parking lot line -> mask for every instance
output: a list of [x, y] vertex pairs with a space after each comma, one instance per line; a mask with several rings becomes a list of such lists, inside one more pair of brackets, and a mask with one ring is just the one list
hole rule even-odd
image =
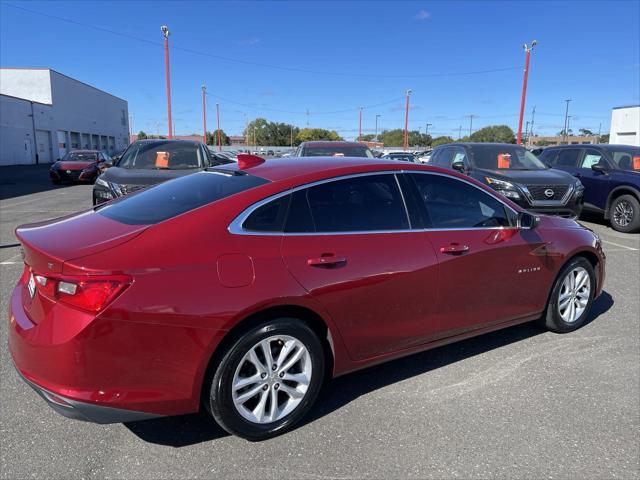
[[606, 240], [600, 240], [604, 243], [605, 243], [618, 247], [632, 251], [638, 251], [638, 249], [624, 245], [616, 243]]

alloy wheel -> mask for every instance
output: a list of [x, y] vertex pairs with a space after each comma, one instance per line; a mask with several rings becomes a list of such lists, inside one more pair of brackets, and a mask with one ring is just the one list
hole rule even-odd
[[633, 218], [634, 214], [633, 206], [629, 202], [622, 200], [616, 204], [613, 214], [613, 218], [616, 223], [617, 224], [622, 227], [627, 227], [631, 222]]
[[232, 397], [234, 406], [240, 415], [250, 422], [264, 424], [280, 420], [298, 407], [304, 398], [311, 382], [312, 370], [312, 363], [309, 351], [301, 341], [291, 336], [279, 335], [266, 338], [249, 349], [237, 366], [232, 382]]
[[572, 323], [578, 320], [585, 310], [589, 301], [591, 288], [591, 280], [589, 274], [584, 267], [578, 266], [567, 273], [561, 286], [558, 298], [558, 311], [562, 319], [568, 323]]

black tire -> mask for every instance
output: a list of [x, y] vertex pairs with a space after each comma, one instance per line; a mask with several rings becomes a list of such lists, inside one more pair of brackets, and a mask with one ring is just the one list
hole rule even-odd
[[[229, 433], [253, 441], [259, 441], [279, 435], [292, 428], [308, 411], [316, 400], [324, 379], [325, 360], [323, 348], [317, 336], [307, 325], [295, 318], [277, 318], [265, 322], [252, 328], [238, 338], [226, 349], [208, 386], [208, 396], [204, 401], [207, 408], [219, 425]], [[232, 384], [236, 370], [246, 354], [260, 342], [270, 337], [276, 337], [280, 335], [292, 337], [303, 344], [309, 354], [312, 368], [309, 385], [303, 398], [293, 411], [278, 420], [268, 423], [258, 423], [250, 421], [240, 414], [234, 403], [232, 393]], [[279, 342], [275, 341], [276, 349]]]
[[[611, 225], [614, 230], [625, 233], [635, 233], [640, 231], [640, 202], [632, 195], [622, 195], [618, 197], [611, 203], [609, 211], [609, 220]], [[630, 209], [631, 218], [626, 217], [627, 224], [625, 225], [618, 215], [617, 209], [622, 209], [628, 213]]]
[[51, 179], [52, 184], [56, 185], [60, 185], [61, 183], [62, 182], [58, 179]]
[[[557, 277], [553, 287], [545, 313], [541, 319], [542, 325], [549, 330], [558, 333], [565, 333], [573, 331], [584, 325], [589, 315], [594, 298], [596, 287], [596, 280], [594, 270], [592, 265], [585, 257], [575, 257], [566, 264], [561, 270]], [[590, 289], [587, 303], [583, 311], [578, 318], [571, 322], [565, 321], [561, 315], [558, 301], [566, 277], [578, 267], [582, 267], [588, 273]]]

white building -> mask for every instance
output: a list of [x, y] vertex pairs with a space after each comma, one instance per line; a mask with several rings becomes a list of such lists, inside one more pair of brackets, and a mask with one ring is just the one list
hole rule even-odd
[[128, 105], [127, 101], [49, 69], [0, 68], [0, 165], [49, 163], [63, 157], [70, 149], [98, 149], [113, 153], [125, 148], [129, 141]]
[[640, 105], [635, 106], [615, 107], [612, 112], [610, 135], [609, 144], [615, 144], [640, 146]]

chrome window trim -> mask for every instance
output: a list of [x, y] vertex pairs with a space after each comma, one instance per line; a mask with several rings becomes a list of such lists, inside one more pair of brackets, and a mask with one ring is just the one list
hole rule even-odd
[[326, 183], [352, 178], [379, 175], [394, 175], [405, 207], [405, 214], [410, 225], [410, 216], [405, 201], [403, 191], [396, 175], [413, 173], [440, 176], [453, 179], [470, 185], [493, 198], [516, 215], [520, 213], [514, 209], [498, 197], [496, 193], [485, 190], [477, 185], [464, 179], [438, 172], [415, 170], [387, 170], [381, 171], [357, 173], [328, 178], [305, 184], [274, 194], [251, 205], [241, 212], [229, 225], [227, 230], [232, 234], [237, 235], [268, 236], [311, 236], [334, 235], [356, 235], [379, 234], [410, 233], [436, 231], [466, 231], [526, 229], [517, 225], [513, 226], [485, 227], [439, 228], [416, 228], [392, 230], [339, 231], [335, 232], [269, 232], [245, 230], [242, 225], [252, 213], [265, 204], [298, 191]]

